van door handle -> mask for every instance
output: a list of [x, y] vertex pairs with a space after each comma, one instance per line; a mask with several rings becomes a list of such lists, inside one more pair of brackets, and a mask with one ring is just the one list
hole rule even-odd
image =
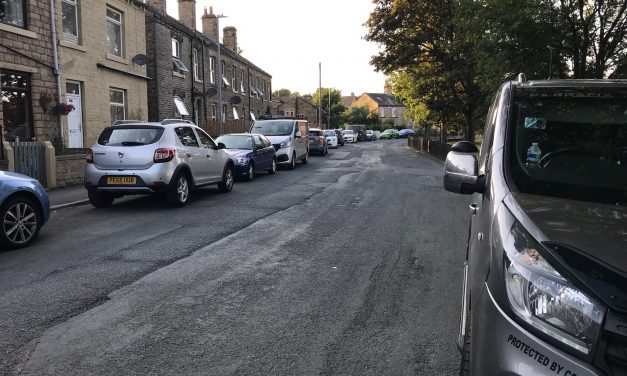
[[477, 214], [478, 210], [478, 205], [475, 203], [473, 203], [469, 205], [469, 209], [471, 214], [473, 215]]

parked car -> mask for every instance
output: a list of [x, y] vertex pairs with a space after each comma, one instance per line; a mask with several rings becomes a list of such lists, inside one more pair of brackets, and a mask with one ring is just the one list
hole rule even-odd
[[399, 132], [395, 129], [387, 129], [380, 134], [380, 139], [395, 139], [399, 138]]
[[84, 184], [88, 192], [89, 201], [95, 207], [100, 208], [109, 207], [117, 196], [140, 194], [165, 193], [169, 201], [176, 206], [187, 205], [191, 189], [217, 184], [221, 192], [231, 192], [234, 179], [234, 164], [229, 154], [224, 150], [225, 146], [217, 143], [201, 129], [190, 122], [176, 119], [154, 123], [128, 121], [104, 128], [97, 141], [87, 153]]
[[22, 174], [0, 171], [0, 218], [2, 222], [2, 230], [0, 234], [0, 245], [2, 249], [13, 249], [26, 247], [35, 240], [42, 226], [48, 221], [50, 214], [50, 205], [48, 197], [43, 187], [37, 180]]
[[250, 133], [257, 133], [266, 136], [271, 142], [275, 148], [276, 152], [277, 165], [285, 165], [290, 169], [294, 169], [296, 165], [296, 161], [300, 160], [302, 164], [307, 164], [309, 151], [308, 140], [309, 129], [307, 121], [298, 119], [280, 118], [282, 119], [265, 119], [255, 120], [251, 126]]
[[471, 218], [468, 240], [464, 265], [459, 343], [463, 349], [461, 374], [485, 375], [504, 374], [553, 375], [626, 375], [627, 361], [627, 222], [627, 82], [623, 80], [573, 80], [529, 81], [521, 74], [518, 80], [504, 83], [497, 92], [488, 113], [480, 154], [473, 143], [465, 141], [455, 143], [445, 161], [444, 188], [452, 192], [472, 195], [470, 207]]
[[322, 130], [317, 128], [309, 128], [309, 149], [310, 153], [315, 152], [324, 157], [328, 152], [328, 148], [325, 136]]
[[357, 141], [357, 134], [354, 133], [353, 130], [348, 130], [348, 129], [343, 131], [343, 138], [345, 142], [354, 143], [358, 142]]
[[325, 137], [328, 147], [337, 148], [339, 143], [337, 135], [335, 131], [333, 130], [324, 130], [323, 133]]
[[225, 151], [230, 154], [234, 162], [234, 172], [236, 177], [243, 177], [250, 181], [254, 179], [256, 173], [262, 171], [266, 171], [270, 174], [275, 174], [277, 166], [274, 146], [266, 137], [260, 134], [252, 134], [247, 133], [243, 134], [228, 134], [217, 137], [216, 142], [221, 143], [225, 145]]
[[368, 141], [372, 141], [376, 140], [376, 136], [373, 130], [366, 130], [366, 140]]
[[399, 131], [398, 130], [399, 138], [407, 138], [411, 135], [415, 135], [416, 133], [416, 132], [410, 129], [403, 129]]
[[356, 141], [354, 142], [362, 141], [366, 141], [366, 130], [365, 125], [351, 124], [346, 126], [346, 130], [352, 130], [356, 135]]
[[338, 129], [335, 129], [334, 132], [335, 132], [337, 137], [338, 143], [340, 146], [344, 146], [344, 141], [343, 134], [342, 130]]

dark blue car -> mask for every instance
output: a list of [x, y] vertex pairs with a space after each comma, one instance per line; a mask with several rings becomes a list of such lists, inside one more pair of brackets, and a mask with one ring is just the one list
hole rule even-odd
[[276, 165], [275, 148], [271, 143], [264, 135], [258, 134], [240, 133], [242, 134], [228, 134], [217, 137], [216, 142], [223, 143], [226, 147], [225, 151], [229, 153], [234, 161], [235, 167], [235, 176], [243, 177], [250, 181], [253, 180], [256, 173], [262, 171], [266, 171], [270, 174], [276, 173]]
[[48, 221], [50, 213], [50, 204], [47, 194], [42, 186], [37, 180], [27, 176], [15, 173], [0, 171], [0, 219], [2, 227], [0, 234], [0, 249], [19, 248], [26, 247], [34, 241], [38, 234], [41, 227]]

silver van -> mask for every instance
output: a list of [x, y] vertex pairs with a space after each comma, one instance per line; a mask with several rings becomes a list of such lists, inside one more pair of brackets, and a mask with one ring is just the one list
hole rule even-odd
[[627, 80], [575, 80], [529, 81], [521, 74], [517, 81], [505, 82], [497, 92], [488, 114], [481, 151], [469, 142], [460, 142], [454, 145], [445, 162], [444, 189], [455, 193], [472, 195], [470, 202], [471, 221], [463, 275], [459, 345], [462, 350], [461, 375], [550, 375], [554, 376], [627, 375]]
[[308, 164], [309, 144], [309, 128], [306, 120], [286, 118], [277, 118], [275, 119], [265, 119], [255, 120], [251, 126], [250, 133], [257, 133], [266, 136], [274, 146], [276, 151], [276, 160], [278, 165], [286, 165], [290, 169], [294, 169], [298, 159], [304, 164]]

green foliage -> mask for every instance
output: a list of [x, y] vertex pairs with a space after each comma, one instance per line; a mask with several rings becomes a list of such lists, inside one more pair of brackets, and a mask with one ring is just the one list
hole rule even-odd
[[283, 88], [273, 92], [272, 95], [273, 98], [288, 97], [292, 95], [291, 91], [288, 89]]
[[343, 115], [343, 122], [346, 124], [361, 124], [366, 126], [366, 129], [380, 130], [381, 126], [381, 122], [378, 113], [375, 111], [369, 111], [368, 106], [352, 106], [346, 110]]
[[343, 118], [343, 114], [346, 109], [341, 100], [341, 91], [334, 88], [322, 88], [321, 92], [319, 88], [312, 96], [311, 102], [317, 105], [321, 102], [321, 106], [324, 114], [327, 114], [330, 107], [330, 128], [334, 128], [342, 124]]

